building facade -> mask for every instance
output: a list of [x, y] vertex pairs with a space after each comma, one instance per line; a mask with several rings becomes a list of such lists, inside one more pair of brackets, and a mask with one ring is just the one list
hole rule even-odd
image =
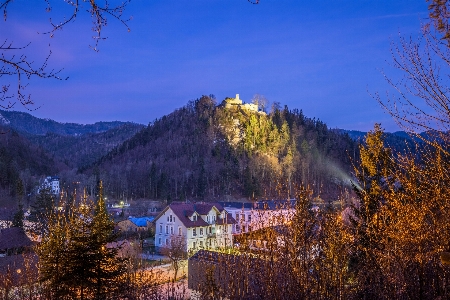
[[[244, 203], [234, 202], [223, 202], [221, 203], [227, 212], [234, 218], [236, 222], [233, 226], [232, 230], [233, 234], [239, 234], [268, 227], [272, 227], [288, 223], [292, 218], [295, 212], [292, 204], [286, 204], [286, 201], [271, 201], [267, 202]], [[276, 203], [282, 203], [279, 205]]]
[[49, 176], [47, 177], [46, 177], [41, 185], [38, 190], [38, 194], [39, 193], [41, 189], [49, 189], [50, 192], [55, 195], [59, 195], [60, 193], [60, 186], [59, 177], [55, 176]]
[[174, 202], [165, 208], [154, 220], [155, 226], [155, 247], [162, 248], [170, 245], [170, 240], [175, 236], [182, 236], [185, 241], [186, 251], [195, 251], [201, 249], [208, 249], [227, 248], [232, 246], [232, 234], [233, 226], [236, 223], [234, 219], [219, 203], [188, 203]]

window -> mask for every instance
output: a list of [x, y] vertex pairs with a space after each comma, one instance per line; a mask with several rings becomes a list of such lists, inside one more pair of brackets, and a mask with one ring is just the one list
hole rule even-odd
[[209, 227], [209, 232], [211, 235], [212, 231], [212, 227]]
[[[198, 235], [196, 233], [196, 228], [193, 228], [193, 236], [194, 236]], [[195, 248], [195, 247], [194, 246], [194, 248]]]
[[170, 215], [169, 218], [169, 222], [172, 222], [172, 215]]
[[216, 220], [216, 216], [214, 214], [213, 219], [214, 223]]
[[193, 221], [197, 221], [197, 216], [195, 215], [191, 218], [193, 218]]
[[169, 232], [169, 228], [167, 224], [166, 226], [166, 234], [170, 233]]
[[239, 222], [239, 213], [234, 214], [237, 216], [235, 217], [237, 222], [238, 220]]
[[180, 227], [178, 227], [178, 235], [181, 236], [182, 234], [182, 228]]
[[203, 228], [200, 228], [200, 235], [203, 235]]
[[169, 222], [169, 216], [167, 216], [167, 222]]
[[249, 232], [250, 230], [251, 232], [252, 228], [249, 224], [248, 229]]
[[166, 245], [169, 245], [169, 239], [166, 239]]
[[162, 234], [163, 232], [163, 226], [164, 225], [160, 224], [160, 228], [159, 233]]
[[174, 229], [172, 225], [170, 228], [171, 234], [174, 234]]
[[209, 222], [209, 215], [207, 215], [207, 222]]
[[200, 241], [199, 244], [200, 247], [203, 247], [203, 241]]
[[196, 242], [193, 242], [193, 248], [196, 248]]
[[251, 222], [251, 215], [248, 215], [248, 222]]
[[163, 239], [159, 238], [159, 245], [162, 245], [162, 240]]
[[246, 222], [245, 221], [245, 214], [241, 214], [242, 221]]
[[236, 232], [239, 232], [240, 230], [240, 226], [236, 224]]

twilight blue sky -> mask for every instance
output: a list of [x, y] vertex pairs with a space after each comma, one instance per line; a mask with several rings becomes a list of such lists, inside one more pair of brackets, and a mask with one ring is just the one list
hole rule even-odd
[[[186, 104], [188, 100], [197, 98], [204, 94], [215, 94], [218, 101], [238, 93], [243, 100], [249, 102], [254, 94], [263, 94], [270, 102], [277, 101], [292, 108], [303, 109], [306, 116], [319, 118], [331, 127], [368, 131], [378, 121], [389, 131], [399, 130], [388, 116], [368, 93], [387, 91], [387, 87], [380, 70], [396, 75], [389, 65], [391, 60], [390, 43], [398, 40], [398, 34], [415, 38], [420, 35], [420, 26], [427, 16], [427, 4], [425, 0], [328, 0], [320, 1], [260, 0], [260, 5], [252, 5], [245, 0], [133, 0], [123, 15], [134, 17], [129, 23], [130, 33], [117, 21], [110, 19], [102, 34], [109, 39], [100, 42], [98, 54], [88, 47], [93, 44], [90, 18], [87, 14], [81, 15], [53, 37], [36, 33], [50, 30], [49, 18], [59, 19], [70, 14], [70, 7], [61, 0], [51, 0], [53, 11], [47, 14], [45, 1], [15, 0], [9, 7], [7, 22], [0, 22], [0, 37], [20, 46], [31, 42], [25, 53], [41, 63], [51, 48], [50, 68], [63, 69], [62, 76], [70, 76], [68, 81], [46, 80], [31, 80], [28, 89], [39, 108], [31, 113], [36, 116], [66, 122], [89, 123], [112, 120], [131, 121], [145, 124]], [[0, 84], [11, 82], [11, 78], [0, 78]]]

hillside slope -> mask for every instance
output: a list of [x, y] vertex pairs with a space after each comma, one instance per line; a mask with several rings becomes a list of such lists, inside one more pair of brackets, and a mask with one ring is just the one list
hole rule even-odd
[[87, 133], [80, 135], [62, 135], [50, 132], [45, 135], [29, 135], [27, 139], [40, 146], [65, 164], [70, 167], [79, 169], [90, 165], [105, 155], [114, 148], [133, 136], [145, 126], [133, 123], [125, 123], [117, 127], [115, 127], [103, 132], [93, 133]]
[[277, 108], [269, 115], [239, 108], [228, 109], [216, 104], [215, 99], [203, 96], [168, 115], [158, 119], [111, 152], [86, 172], [98, 172], [113, 197], [126, 196], [135, 198], [140, 197], [163, 199], [209, 199], [222, 198], [227, 196], [256, 198], [292, 197], [296, 185], [301, 183], [311, 186], [318, 196], [335, 200], [345, 184], [346, 175], [350, 170], [350, 156], [357, 158], [357, 145], [349, 136], [331, 131], [323, 122], [305, 117], [301, 111]]

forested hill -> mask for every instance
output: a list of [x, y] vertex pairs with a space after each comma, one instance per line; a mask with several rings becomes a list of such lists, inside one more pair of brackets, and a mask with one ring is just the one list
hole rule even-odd
[[135, 198], [141, 197], [160, 199], [222, 199], [228, 195], [235, 197], [260, 198], [291, 197], [296, 184], [303, 183], [312, 187], [315, 193], [326, 199], [335, 199], [344, 185], [345, 174], [350, 174], [350, 156], [358, 155], [357, 144], [347, 135], [329, 130], [323, 122], [305, 117], [302, 111], [276, 108], [269, 114], [247, 110], [240, 107], [226, 108], [222, 105], [217, 105], [215, 99], [203, 96], [168, 115], [156, 120], [107, 155], [87, 172], [97, 173], [104, 181], [106, 189], [115, 197], [122, 195]]
[[0, 126], [8, 127], [20, 133], [28, 135], [45, 135], [48, 133], [52, 133], [60, 135], [81, 135], [89, 133], [95, 133], [104, 132], [111, 129], [116, 128], [125, 124], [132, 124], [134, 123], [117, 121], [107, 122], [97, 122], [93, 124], [60, 123], [53, 120], [34, 117], [28, 113], [8, 110], [0, 110]]
[[0, 126], [0, 207], [10, 205], [17, 206], [17, 204], [10, 202], [11, 197], [15, 197], [17, 190], [17, 186], [19, 182], [23, 189], [24, 193], [28, 193], [35, 187], [36, 181], [36, 176], [57, 174], [66, 167], [53, 158], [40, 147], [31, 143], [31, 142], [16, 132]]
[[144, 127], [145, 126], [133, 123], [123, 123], [121, 126], [115, 127], [103, 132], [95, 133], [86, 133], [82, 135], [62, 135], [54, 133], [48, 133], [45, 135], [29, 135], [28, 139], [46, 150], [59, 160], [63, 162], [68, 166], [76, 169], [85, 167], [91, 165], [114, 148], [122, 143]]

